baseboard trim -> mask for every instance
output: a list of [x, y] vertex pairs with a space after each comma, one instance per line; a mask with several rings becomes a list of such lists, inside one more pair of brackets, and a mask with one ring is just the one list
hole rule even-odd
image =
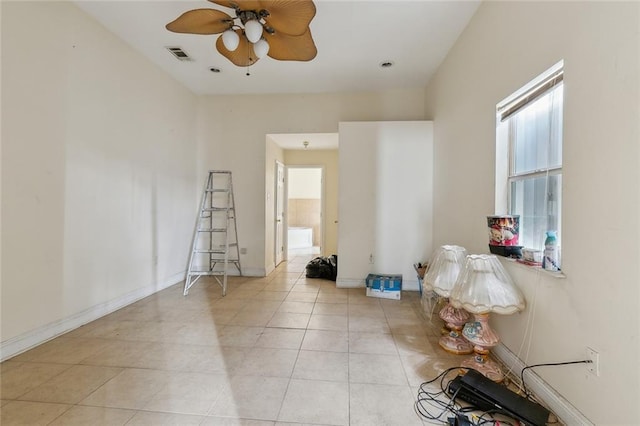
[[256, 277], [264, 277], [267, 275], [266, 272], [266, 268], [247, 268], [243, 267], [242, 269], [243, 275], [242, 273], [243, 276]]
[[[262, 277], [266, 276], [265, 273], [265, 268], [248, 268], [242, 267], [242, 275], [240, 275], [239, 271], [235, 268], [230, 268], [227, 272], [227, 276], [237, 277], [241, 276], [255, 277]], [[222, 275], [223, 269], [215, 271], [218, 272]]]
[[[365, 287], [365, 279], [352, 279], [338, 278], [336, 281], [336, 288], [358, 288]], [[402, 285], [402, 291], [419, 291], [420, 289], [419, 284], [417, 280], [413, 281], [412, 280], [406, 281], [403, 280]]]
[[418, 281], [416, 280], [403, 280], [402, 283], [402, 290], [405, 291], [420, 291], [420, 287]]
[[356, 288], [365, 287], [365, 280], [363, 279], [352, 279], [338, 278], [336, 281], [336, 287], [339, 288]]
[[[531, 369], [529, 369], [524, 372], [527, 388], [538, 398], [565, 424], [570, 425], [595, 425], [591, 421], [584, 416], [581, 412], [572, 405]], [[516, 355], [503, 344], [500, 343], [492, 349], [492, 353], [507, 367], [515, 372], [519, 372], [526, 366]]]
[[0, 362], [4, 361], [28, 350], [45, 342], [113, 312], [150, 295], [183, 281], [186, 273], [182, 271], [167, 278], [161, 282], [153, 284], [140, 288], [109, 301], [94, 306], [75, 314], [48, 324], [14, 337], [0, 343]]

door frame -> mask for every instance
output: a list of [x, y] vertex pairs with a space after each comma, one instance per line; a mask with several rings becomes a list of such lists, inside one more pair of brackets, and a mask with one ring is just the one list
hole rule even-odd
[[[275, 177], [274, 181], [275, 185], [274, 192], [275, 196], [274, 203], [274, 263], [276, 268], [281, 262], [288, 260], [288, 245], [287, 232], [284, 232], [288, 229], [287, 212], [287, 205], [288, 201], [287, 190], [287, 169], [286, 165], [278, 160], [275, 160]], [[279, 256], [278, 231], [278, 204], [282, 201], [282, 212], [280, 237], [281, 249], [280, 255]], [[281, 194], [279, 191], [278, 172], [282, 169], [282, 178], [283, 182]]]
[[[319, 240], [320, 244], [320, 251], [319, 255], [324, 255], [326, 227], [325, 220], [326, 215], [325, 212], [326, 194], [325, 183], [326, 180], [325, 175], [326, 173], [325, 166], [321, 164], [286, 164], [285, 167], [286, 171], [285, 176], [285, 192], [286, 196], [285, 201], [285, 209], [287, 220], [288, 218], [288, 212], [289, 196], [288, 192], [289, 174], [289, 169], [320, 169], [320, 198], [321, 202], [320, 211], [320, 236]], [[285, 231], [285, 238], [287, 241], [285, 245], [285, 253], [288, 256], [288, 237]], [[286, 229], [288, 229], [288, 219], [286, 222]]]

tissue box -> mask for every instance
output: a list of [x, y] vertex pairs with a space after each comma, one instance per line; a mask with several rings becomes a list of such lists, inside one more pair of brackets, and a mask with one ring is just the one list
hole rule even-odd
[[402, 275], [391, 275], [369, 274], [366, 278], [366, 295], [370, 297], [376, 297], [380, 298], [400, 300], [401, 296], [402, 279]]

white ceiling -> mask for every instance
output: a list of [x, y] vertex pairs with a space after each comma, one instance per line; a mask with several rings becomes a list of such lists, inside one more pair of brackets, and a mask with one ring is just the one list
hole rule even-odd
[[[171, 33], [164, 26], [186, 11], [199, 8], [217, 8], [228, 13], [233, 11], [204, 0], [136, 0], [120, 1], [76, 0], [77, 5], [196, 94], [238, 94], [352, 92], [424, 87], [478, 7], [480, 0], [464, 1], [450, 0], [438, 1], [416, 0], [411, 1], [341, 0], [315, 0], [317, 12], [310, 25], [312, 35], [318, 50], [317, 57], [310, 62], [278, 61], [265, 57], [249, 68], [250, 76], [245, 75], [248, 69], [236, 67], [218, 53], [214, 46], [217, 35], [196, 35]], [[179, 46], [194, 59], [189, 62], [180, 62], [166, 50], [166, 46]], [[385, 61], [395, 62], [393, 67], [383, 69], [378, 65]], [[211, 73], [210, 67], [220, 68], [221, 73]]]
[[[481, 0], [462, 1], [454, 0], [433, 1], [429, 0], [315, 0], [317, 12], [310, 25], [312, 35], [318, 50], [318, 56], [310, 62], [277, 61], [267, 57], [262, 59], [248, 69], [236, 67], [214, 49], [218, 35], [209, 36], [171, 33], [164, 26], [186, 11], [201, 8], [220, 9], [232, 15], [231, 10], [204, 0], [75, 0], [76, 4], [112, 32], [195, 93], [200, 95], [235, 94], [355, 92], [424, 87], [478, 7]], [[284, 149], [304, 149], [303, 140], [309, 141], [308, 150], [325, 149], [338, 149], [338, 135], [324, 134], [274, 134], [268, 136]], [[169, 46], [182, 48], [193, 60], [187, 62], [179, 61], [165, 49]], [[382, 69], [379, 64], [391, 60], [394, 67]], [[210, 72], [211, 66], [220, 69], [220, 73]]]
[[[314, 133], [312, 134], [268, 134], [267, 137], [274, 141], [279, 146], [283, 149], [290, 150], [317, 150], [338, 149], [338, 133]], [[310, 143], [305, 147], [304, 143], [306, 141]]]

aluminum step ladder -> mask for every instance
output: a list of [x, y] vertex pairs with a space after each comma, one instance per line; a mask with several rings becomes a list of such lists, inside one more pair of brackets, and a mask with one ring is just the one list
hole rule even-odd
[[203, 276], [213, 276], [222, 288], [222, 295], [225, 296], [227, 291], [227, 278], [230, 265], [236, 269], [238, 274], [242, 275], [237, 237], [237, 228], [232, 181], [232, 175], [230, 171], [210, 170], [203, 190], [200, 208], [196, 221], [193, 237], [191, 254], [189, 260], [183, 294], [187, 295], [191, 287]]

